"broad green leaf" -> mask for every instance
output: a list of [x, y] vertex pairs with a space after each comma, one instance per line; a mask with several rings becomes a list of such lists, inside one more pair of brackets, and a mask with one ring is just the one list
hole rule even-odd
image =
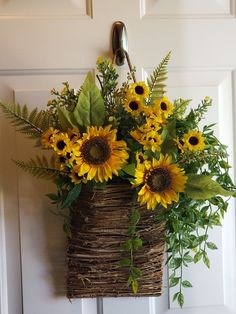
[[91, 72], [89, 72], [83, 84], [81, 93], [80, 93], [78, 101], [73, 113], [75, 119], [79, 125], [84, 127], [91, 126], [102, 126], [104, 122], [105, 116], [105, 107], [103, 98], [100, 91], [96, 85], [93, 79]]
[[200, 251], [199, 251], [195, 254], [194, 259], [194, 263], [196, 263], [201, 260], [202, 256], [202, 252]]
[[234, 192], [228, 191], [221, 187], [221, 185], [217, 182], [213, 180], [210, 176], [204, 175], [193, 174], [189, 174], [188, 176], [188, 180], [186, 184], [185, 192], [190, 198], [199, 200], [204, 199], [209, 199], [215, 196], [215, 195], [230, 196], [234, 195]]
[[166, 128], [164, 128], [162, 133], [161, 135], [163, 142], [161, 146], [161, 152], [164, 154], [170, 154], [172, 155], [176, 153], [177, 151], [176, 144], [174, 140], [176, 137], [176, 120], [172, 119], [174, 120], [169, 121], [169, 122]]
[[131, 164], [125, 165], [122, 169], [125, 173], [129, 175], [134, 177], [135, 175], [135, 164], [133, 163]]
[[204, 264], [208, 267], [206, 268], [210, 268], [210, 261], [206, 253], [207, 252], [204, 252], [203, 256], [203, 260]]
[[61, 207], [63, 210], [63, 208], [67, 208], [71, 206], [71, 205], [78, 197], [81, 191], [81, 187], [82, 187], [80, 183], [79, 185], [75, 185], [73, 189], [69, 192], [66, 198]]
[[69, 111], [65, 108], [58, 106], [57, 109], [59, 122], [64, 131], [68, 130], [68, 128], [78, 128], [79, 125], [78, 124], [74, 118], [73, 113]]

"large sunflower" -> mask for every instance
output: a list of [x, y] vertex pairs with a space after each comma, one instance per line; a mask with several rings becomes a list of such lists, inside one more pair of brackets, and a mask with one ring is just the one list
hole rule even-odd
[[138, 200], [141, 205], [146, 204], [148, 209], [155, 209], [158, 203], [166, 208], [168, 204], [178, 201], [178, 192], [183, 192], [188, 177], [184, 175], [184, 171], [175, 164], [173, 164], [171, 156], [165, 155], [161, 155], [159, 160], [154, 159], [151, 161], [144, 161], [144, 163], [137, 165], [136, 173], [135, 174], [136, 178], [135, 183], [138, 186], [142, 186], [138, 194]]
[[204, 149], [205, 145], [204, 141], [204, 137], [203, 137], [202, 133], [196, 130], [191, 130], [193, 131], [189, 131], [188, 133], [183, 136], [183, 140], [184, 144], [183, 146], [184, 150], [196, 151], [200, 151]]
[[78, 156], [76, 160], [78, 166], [76, 171], [80, 177], [87, 175], [87, 180], [91, 180], [93, 179], [97, 182], [102, 182], [112, 178], [112, 174], [118, 175], [118, 171], [122, 168], [129, 156], [127, 152], [127, 145], [125, 141], [117, 141], [116, 136], [117, 130], [111, 130], [111, 125], [104, 128], [100, 127], [88, 127], [87, 132], [88, 133], [84, 133], [82, 138], [78, 140], [79, 148]]

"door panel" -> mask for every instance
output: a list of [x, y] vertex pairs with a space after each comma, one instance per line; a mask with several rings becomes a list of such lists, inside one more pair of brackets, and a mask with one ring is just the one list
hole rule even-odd
[[[206, 123], [218, 122], [215, 129], [222, 142], [229, 146], [230, 163], [234, 165], [235, 102], [234, 97], [235, 91], [236, 43], [233, 36], [236, 32], [235, 1], [231, 0], [119, 0], [72, 0], [68, 1], [0, 0], [0, 36], [1, 40], [0, 61], [0, 98], [10, 102], [14, 101], [28, 104], [30, 109], [36, 106], [43, 108], [50, 97], [49, 91], [53, 87], [60, 90], [62, 81], [69, 81], [72, 87], [79, 88], [89, 68], [94, 70], [96, 59], [101, 54], [110, 55], [110, 36], [113, 22], [120, 20], [126, 24], [129, 42], [129, 50], [131, 61], [137, 68], [136, 75], [138, 80], [145, 79], [169, 50], [173, 50], [169, 68], [168, 91], [169, 98], [174, 99], [180, 97], [193, 99], [191, 106], [195, 106], [206, 96], [212, 96], [214, 104], [207, 114]], [[43, 313], [104, 314], [126, 314], [130, 313], [143, 314], [214, 314], [236, 313], [235, 297], [236, 293], [235, 207], [234, 200], [230, 204], [229, 211], [225, 218], [223, 227], [213, 231], [211, 237], [220, 250], [211, 253], [211, 270], [206, 270], [204, 266], [196, 265], [185, 271], [184, 276], [193, 283], [194, 288], [185, 291], [185, 307], [180, 311], [171, 301], [174, 289], [169, 291], [167, 283], [168, 270], [166, 268], [162, 296], [158, 298], [113, 298], [76, 300], [71, 303], [64, 297], [66, 239], [62, 232], [60, 219], [49, 212], [54, 208], [44, 195], [55, 190], [53, 185], [41, 180], [37, 180], [17, 169], [10, 159], [28, 159], [38, 153], [31, 142], [15, 132], [0, 112], [0, 142], [1, 146], [0, 164], [0, 272], [5, 275], [0, 277], [0, 294], [1, 314], [39, 314]], [[128, 68], [126, 64], [118, 70], [124, 79]]]

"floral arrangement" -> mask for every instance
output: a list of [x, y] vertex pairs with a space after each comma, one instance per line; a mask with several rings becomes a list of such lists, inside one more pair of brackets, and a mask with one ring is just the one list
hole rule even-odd
[[[135, 82], [135, 69], [130, 69], [126, 81], [118, 88], [118, 75], [114, 66], [110, 61], [100, 57], [97, 62], [97, 79], [100, 84], [98, 88], [91, 73], [88, 74], [80, 90], [71, 89], [68, 83], [64, 83], [64, 87], [60, 93], [52, 89], [53, 100], [49, 100], [47, 109], [39, 111], [35, 109], [29, 113], [26, 106], [1, 103], [1, 108], [20, 132], [36, 140], [36, 145], [45, 150], [50, 150], [52, 157], [50, 161], [44, 156], [26, 161], [14, 161], [19, 167], [35, 176], [52, 179], [56, 185], [58, 191], [47, 195], [57, 205], [57, 209], [64, 219], [64, 230], [70, 238], [70, 216], [66, 211], [83, 191], [84, 186], [103, 188], [108, 184], [119, 182], [129, 182], [134, 196], [134, 202], [145, 205], [148, 211], [153, 211], [154, 221], [164, 220], [166, 224], [166, 240], [168, 256], [167, 263], [171, 271], [169, 281], [171, 287], [178, 285], [180, 290], [174, 294], [174, 299], [182, 306], [184, 302], [183, 288], [192, 287], [191, 283], [183, 277], [183, 267], [201, 260], [210, 268], [210, 263], [206, 249], [217, 249], [216, 245], [208, 240], [208, 229], [220, 225], [228, 206], [228, 200], [222, 197], [235, 196], [235, 187], [229, 175], [229, 167], [226, 146], [220, 143], [214, 134], [213, 125], [206, 125], [199, 131], [199, 125], [212, 101], [208, 96], [194, 109], [189, 108], [190, 100], [178, 99], [170, 102], [165, 91], [165, 81], [167, 77], [167, 66], [170, 56], [169, 52], [146, 82]], [[124, 250], [130, 251], [131, 257], [120, 262], [121, 267], [128, 267], [130, 272], [128, 283], [136, 294], [138, 290], [138, 280], [142, 275], [133, 262], [132, 256], [143, 244], [136, 229], [139, 219], [139, 213], [137, 209], [131, 213], [131, 224], [128, 233], [131, 238], [122, 245]]]

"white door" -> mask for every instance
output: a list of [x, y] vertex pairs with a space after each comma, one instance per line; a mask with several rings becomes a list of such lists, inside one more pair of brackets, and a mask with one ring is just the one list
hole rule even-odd
[[[233, 161], [234, 126], [235, 112], [233, 98], [235, 94], [236, 40], [235, 0], [229, 0], [100, 0], [40, 0], [0, 0], [0, 98], [12, 102], [26, 103], [32, 108], [36, 106], [44, 107], [50, 95], [49, 90], [53, 87], [61, 90], [61, 82], [68, 80], [73, 87], [79, 87], [89, 69], [94, 69], [97, 56], [110, 54], [110, 36], [113, 22], [120, 20], [126, 24], [129, 42], [129, 52], [132, 63], [137, 66], [137, 78], [141, 80], [152, 71], [169, 50], [173, 50], [169, 69], [168, 94], [171, 98], [192, 98], [194, 106], [207, 95], [214, 97], [214, 105], [208, 115], [208, 121], [218, 121], [218, 134], [223, 142], [229, 146], [231, 164]], [[0, 250], [0, 314], [66, 314], [178, 314], [221, 314], [236, 313], [235, 297], [236, 293], [235, 225], [234, 204], [231, 204], [222, 229], [218, 230], [211, 235], [220, 250], [211, 254], [212, 265], [210, 271], [200, 265], [193, 266], [184, 273], [195, 287], [185, 291], [185, 306], [182, 311], [170, 301], [173, 291], [169, 291], [165, 281], [163, 295], [159, 298], [148, 298], [86, 299], [69, 302], [64, 295], [65, 253], [66, 241], [61, 228], [61, 220], [50, 213], [49, 209], [54, 209], [44, 195], [54, 190], [53, 185], [36, 179], [15, 168], [10, 159], [28, 159], [38, 152], [32, 148], [32, 143], [16, 133], [0, 112]], [[123, 66], [122, 74], [127, 71], [127, 66]]]

